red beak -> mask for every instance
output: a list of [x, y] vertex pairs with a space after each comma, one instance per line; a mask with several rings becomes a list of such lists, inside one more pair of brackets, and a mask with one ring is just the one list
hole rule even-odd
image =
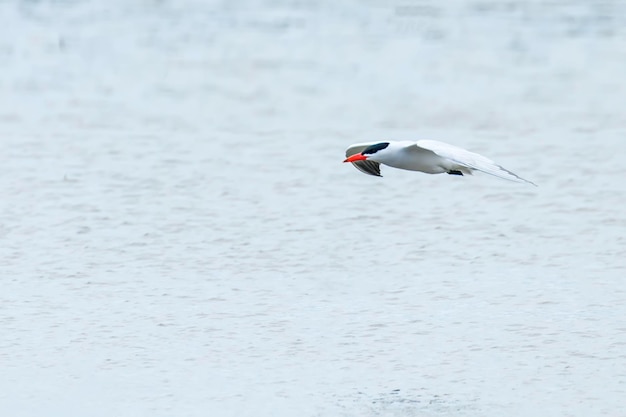
[[354, 162], [362, 160], [367, 160], [367, 158], [366, 156], [361, 154], [360, 152], [349, 157], [343, 161], [344, 163], [347, 162]]

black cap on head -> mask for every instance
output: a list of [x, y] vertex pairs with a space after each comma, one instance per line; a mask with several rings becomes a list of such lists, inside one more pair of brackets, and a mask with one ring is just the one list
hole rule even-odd
[[380, 150], [387, 148], [389, 146], [389, 142], [382, 142], [375, 144], [371, 145], [363, 150], [361, 153], [363, 155], [373, 154], [379, 151]]

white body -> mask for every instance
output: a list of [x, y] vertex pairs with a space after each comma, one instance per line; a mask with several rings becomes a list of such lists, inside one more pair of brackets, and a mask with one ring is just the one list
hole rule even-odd
[[401, 169], [413, 171], [418, 171], [431, 174], [450, 173], [460, 173], [464, 175], [471, 175], [474, 170], [483, 172], [501, 178], [517, 182], [533, 183], [520, 177], [489, 159], [483, 156], [446, 143], [430, 140], [421, 140], [416, 142], [409, 141], [360, 143], [351, 145], [346, 151], [347, 157], [366, 151], [368, 147], [381, 143], [389, 143], [387, 147], [370, 154], [366, 154], [367, 160], [354, 161], [353, 165], [363, 172], [372, 175], [380, 176], [378, 164], [382, 164]]
[[396, 168], [414, 171], [419, 171], [431, 174], [438, 174], [461, 168], [457, 164], [432, 152], [417, 146], [412, 146], [417, 143], [404, 141], [402, 142], [390, 142], [388, 147], [370, 156], [368, 159], [372, 161]]

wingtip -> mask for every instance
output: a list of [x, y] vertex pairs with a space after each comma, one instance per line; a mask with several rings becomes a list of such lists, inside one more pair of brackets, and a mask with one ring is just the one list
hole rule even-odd
[[520, 177], [517, 177], [525, 183], [529, 184], [535, 187], [538, 187], [538, 185], [533, 182]]

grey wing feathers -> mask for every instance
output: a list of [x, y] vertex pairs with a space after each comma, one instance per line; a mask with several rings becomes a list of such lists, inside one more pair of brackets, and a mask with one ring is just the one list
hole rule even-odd
[[500, 178], [516, 182], [525, 182], [536, 186], [537, 185], [502, 167], [486, 157], [446, 143], [430, 140], [421, 140], [416, 142], [416, 146], [429, 150], [442, 157], [450, 160], [461, 166], [486, 173]]
[[380, 173], [380, 164], [376, 162], [364, 160], [365, 161], [357, 161], [352, 163], [357, 169], [364, 173], [375, 176], [382, 177]]
[[[376, 162], [367, 160], [352, 162], [352, 165], [360, 171], [366, 174], [375, 176], [382, 177], [380, 170], [380, 164]], [[378, 142], [371, 142], [367, 143], [352, 144], [346, 151], [346, 157], [348, 157], [361, 152], [369, 146]]]

